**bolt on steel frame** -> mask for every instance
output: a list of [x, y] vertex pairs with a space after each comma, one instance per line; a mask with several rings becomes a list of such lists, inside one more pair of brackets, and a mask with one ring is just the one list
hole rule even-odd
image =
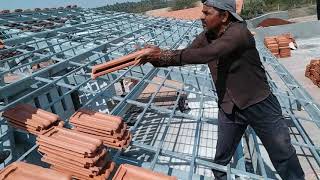
[[[5, 41], [6, 49], [0, 49], [0, 54], [16, 53], [0, 60], [0, 112], [22, 102], [31, 104], [48, 111], [58, 114], [67, 122], [72, 113], [79, 107], [83, 107], [116, 115], [123, 116], [125, 120], [134, 119], [130, 126], [130, 131], [135, 135], [129, 148], [124, 151], [110, 150], [114, 161], [120, 163], [127, 162], [179, 177], [181, 179], [196, 179], [212, 177], [211, 168], [226, 172], [230, 180], [238, 176], [244, 179], [274, 179], [275, 175], [270, 175], [266, 156], [259, 140], [252, 129], [248, 128], [238, 147], [232, 162], [228, 166], [224, 166], [213, 163], [217, 133], [217, 97], [212, 79], [207, 65], [160, 68], [155, 68], [148, 64], [142, 67], [132, 67], [109, 74], [94, 80], [90, 78], [91, 67], [98, 63], [102, 63], [134, 51], [136, 47], [146, 44], [154, 44], [162, 48], [177, 49], [187, 47], [191, 42], [202, 30], [199, 21], [186, 21], [164, 18], [147, 17], [142, 15], [77, 8], [72, 9], [27, 13], [19, 13], [0, 15], [0, 38]], [[315, 169], [319, 169], [319, 146], [313, 142], [311, 135], [302, 123], [306, 122], [313, 123], [314, 127], [318, 127], [320, 119], [320, 108], [269, 51], [257, 39], [257, 45], [261, 58], [268, 72], [269, 81], [273, 91], [279, 97], [285, 117], [291, 124], [290, 128], [293, 132], [293, 143], [298, 151], [310, 155], [308, 158], [315, 162], [310, 166]], [[38, 146], [34, 144], [34, 137], [29, 137], [26, 133], [10, 128], [4, 119], [0, 117], [1, 127], [0, 135], [1, 141], [0, 149], [10, 149], [13, 154], [9, 161], [0, 166], [3, 167], [13, 161], [27, 160], [33, 162], [37, 158], [32, 158], [36, 152]], [[155, 104], [155, 99], [162, 88], [170, 88], [178, 93], [171, 107], [162, 107]], [[19, 30], [20, 26], [34, 27], [31, 21], [43, 20], [48, 22], [57, 17], [69, 17], [62, 23], [54, 23], [48, 28], [39, 28], [35, 32], [27, 29]], [[12, 135], [26, 136], [31, 147], [18, 153]], [[116, 88], [125, 78], [138, 81], [127, 93], [119, 94]], [[146, 87], [151, 84], [157, 87], [155, 92], [151, 93], [147, 102], [142, 102], [138, 98]], [[187, 94], [190, 110], [181, 112], [177, 109], [179, 100], [183, 93]], [[303, 110], [306, 114], [303, 118], [295, 113]], [[182, 86], [171, 84], [169, 80], [180, 82]], [[248, 169], [247, 161], [251, 162], [252, 169]], [[161, 77], [161, 81], [155, 81], [154, 77]], [[8, 24], [18, 24], [9, 28]], [[48, 63], [40, 67], [43, 62]], [[77, 108], [76, 102], [80, 103]]]

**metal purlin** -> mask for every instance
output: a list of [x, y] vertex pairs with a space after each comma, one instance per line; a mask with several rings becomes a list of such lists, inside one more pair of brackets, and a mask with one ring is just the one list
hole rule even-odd
[[[305, 147], [309, 148], [312, 154], [318, 165], [319, 167], [320, 165], [319, 147], [316, 147], [305, 132], [304, 128], [301, 125], [298, 119], [293, 114], [291, 109], [290, 109], [286, 106], [284, 106], [284, 109], [286, 113], [287, 113], [297, 129], [299, 133], [302, 137], [304, 142], [303, 143], [297, 142], [293, 142], [293, 144], [298, 146]], [[303, 104], [304, 107], [306, 112], [307, 112], [310, 117], [315, 117], [311, 115], [319, 115], [320, 117], [320, 113], [317, 113], [317, 109], [311, 108], [310, 107], [310, 106], [306, 106]], [[265, 54], [262, 55], [262, 58], [266, 60], [267, 62], [270, 61], [274, 63], [273, 61], [276, 60], [271, 53], [266, 50], [263, 51]], [[291, 93], [306, 93], [304, 97], [306, 99], [307, 99], [311, 96], [298, 84], [296, 85], [300, 88], [297, 89], [301, 91]], [[277, 85], [273, 82], [274, 83], [270, 83], [273, 91], [278, 91], [278, 89]], [[285, 97], [279, 96], [279, 100], [283, 105], [285, 102]], [[291, 77], [294, 81], [291, 81], [292, 84], [295, 80], [293, 79], [292, 75], [286, 72], [281, 74]], [[280, 69], [284, 68], [279, 62], [276, 66]], [[271, 77], [269, 73], [267, 71], [268, 78], [270, 79]], [[318, 127], [318, 121], [313, 121]], [[291, 79], [289, 78], [285, 78], [283, 81]], [[293, 91], [289, 86], [288, 89]], [[259, 47], [262, 48], [266, 48], [264, 47]]]
[[[52, 57], [62, 53], [71, 49], [72, 49], [83, 46], [91, 42], [93, 42], [99, 39], [101, 39], [101, 37], [96, 37], [98, 38], [91, 39], [82, 43], [79, 44], [72, 47], [72, 46], [67, 49], [63, 50], [59, 52], [55, 52], [55, 53], [35, 61], [30, 62], [13, 68], [9, 69], [5, 71], [1, 72], [1, 75], [6, 73], [11, 72], [22, 67], [27, 65], [31, 65], [37, 63], [47, 60]], [[57, 42], [59, 43], [50, 46], [29, 52], [23, 55], [33, 54], [39, 51], [40, 50], [47, 48], [52, 47], [59, 45], [59, 46], [64, 43], [71, 42], [66, 40], [67, 41], [61, 42]], [[114, 34], [114, 32], [110, 32], [112, 33], [106, 34], [106, 38], [109, 36]], [[115, 22], [109, 22], [108, 23], [104, 23], [101, 25], [108, 25]], [[12, 60], [17, 57], [11, 57], [13, 58], [8, 58], [8, 60]], [[52, 37], [52, 39], [55, 38], [60, 38], [60, 36], [55, 36], [57, 37]], [[35, 44], [36, 44], [40, 42], [38, 41], [34, 42], [32, 43]], [[88, 33], [87, 36], [91, 35], [93, 33]], [[127, 23], [131, 23], [133, 22], [132, 20]], [[66, 35], [62, 35], [62, 37], [66, 37]], [[69, 33], [73, 33], [72, 30], [71, 32], [67, 32]], [[89, 27], [85, 29], [92, 28], [90, 27]], [[120, 21], [123, 23], [125, 22]], [[83, 32], [83, 31], [84, 30], [80, 31]], [[39, 40], [42, 41], [44, 40]], [[142, 18], [141, 20], [143, 20]], [[15, 47], [14, 49], [16, 49]]]
[[[87, 21], [92, 20], [93, 20], [95, 14], [95, 16], [104, 15], [100, 12], [97, 12], [93, 13], [92, 11], [86, 10], [79, 11], [79, 10], [75, 11], [75, 10], [58, 10], [50, 12], [50, 14], [40, 13], [38, 17], [35, 17], [35, 14], [31, 13], [29, 18], [28, 14], [19, 16], [12, 14], [8, 14], [10, 15], [4, 14], [0, 15], [0, 26], [1, 26], [5, 27], [0, 32], [5, 33], [5, 34], [0, 36], [2, 38], [6, 36], [18, 36], [22, 34], [26, 34], [24, 33], [29, 31], [28, 30], [24, 31], [13, 32], [8, 34], [6, 32], [10, 31], [10, 27], [6, 27], [6, 24], [10, 24], [14, 23], [19, 25], [15, 27], [33, 27], [33, 25], [37, 24], [37, 22], [29, 24], [25, 24], [24, 22], [31, 21], [41, 21], [45, 20], [46, 22], [50, 22], [54, 23], [54, 26], [51, 26], [50, 29], [54, 28], [59, 27], [62, 25], [65, 25], [65, 23], [61, 23], [53, 21], [47, 20], [49, 18], [64, 18], [68, 16], [76, 16], [73, 18], [77, 18], [81, 20], [79, 21], [78, 21], [74, 19], [68, 19], [68, 23], [66, 24], [73, 23], [79, 23], [85, 20]], [[88, 13], [92, 14], [92, 16], [88, 16]], [[47, 29], [42, 28], [42, 31]], [[40, 30], [40, 27], [36, 27], [39, 28]]]
[[315, 104], [313, 99], [305, 90], [295, 79], [288, 71], [284, 66], [280, 64], [276, 58], [268, 51], [260, 40], [257, 40], [257, 47], [264, 61], [271, 65], [281, 79], [293, 95], [299, 99], [303, 99], [306, 100], [302, 103], [301, 104], [304, 108], [304, 109], [313, 120], [315, 120], [315, 124], [319, 127], [320, 127], [320, 106], [317, 104]]
[[[96, 49], [101, 48], [107, 44], [109, 44], [109, 42], [106, 43], [101, 45], [81, 54], [65, 60], [57, 63], [44, 69], [38, 71], [29, 76], [24, 78], [19, 81], [8, 85], [9, 86], [0, 87], [0, 92], [2, 92], [6, 90], [6, 89], [10, 87], [14, 87], [17, 84], [23, 80], [30, 79], [36, 77], [36, 75], [39, 75], [44, 72], [48, 71], [53, 68], [60, 65], [63, 65], [69, 62], [70, 61], [75, 60], [82, 57], [80, 56], [88, 54], [89, 51], [96, 51]], [[46, 87], [51, 86], [56, 82], [57, 82], [65, 77], [74, 73], [92, 63], [97, 60], [92, 60], [88, 63], [84, 64], [77, 68], [69, 72], [63, 76], [54, 80], [50, 83], [43, 86], [35, 91], [24, 96], [23, 97], [25, 98], [39, 91], [40, 91]], [[12, 102], [4, 107], [7, 108], [23, 100], [22, 98], [21, 98], [17, 100], [13, 102]], [[150, 26], [153, 24], [155, 24], [158, 22], [153, 22]], [[144, 29], [145, 29], [149, 26], [147, 26], [143, 28]], [[4, 110], [4, 108], [1, 108], [0, 109], [0, 110]], [[142, 29], [140, 29], [136, 31], [141, 31]], [[123, 37], [127, 36], [125, 35], [121, 36]], [[135, 32], [131, 32], [130, 34], [134, 33]], [[144, 33], [147, 34], [148, 32]], [[120, 47], [116, 48], [117, 49]]]

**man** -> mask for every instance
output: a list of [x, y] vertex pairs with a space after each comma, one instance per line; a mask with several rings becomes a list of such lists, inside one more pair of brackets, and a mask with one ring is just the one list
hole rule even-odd
[[[203, 13], [201, 20], [203, 24], [204, 30], [192, 43], [190, 47], [180, 50], [162, 50], [157, 47], [153, 47], [150, 50], [136, 59], [140, 59], [139, 65], [149, 62], [157, 67], [178, 66], [189, 64], [208, 64], [217, 90], [219, 110], [218, 121], [218, 137], [214, 162], [223, 165], [227, 165], [230, 161], [242, 136], [249, 125], [253, 128], [267, 150], [271, 160], [278, 173], [284, 180], [297, 179], [304, 179], [304, 173], [301, 167], [294, 148], [291, 144], [288, 127], [282, 115], [280, 104], [276, 98], [271, 92], [264, 69], [260, 60], [258, 52], [255, 46], [255, 40], [240, 16], [236, 12], [235, 0], [203, 0]], [[213, 169], [216, 179], [226, 179], [226, 174]]]

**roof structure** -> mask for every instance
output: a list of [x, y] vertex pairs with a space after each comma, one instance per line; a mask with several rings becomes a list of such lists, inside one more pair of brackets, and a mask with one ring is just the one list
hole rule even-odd
[[[80, 108], [84, 107], [91, 110], [124, 117], [133, 136], [130, 146], [125, 150], [108, 149], [113, 159], [117, 164], [127, 163], [144, 167], [183, 179], [209, 179], [213, 177], [211, 169], [216, 169], [226, 172], [231, 180], [237, 177], [252, 179], [274, 179], [279, 178], [273, 167], [263, 146], [252, 129], [248, 128], [238, 147], [231, 164], [224, 166], [213, 163], [217, 138], [217, 123], [218, 109], [215, 88], [207, 65], [192, 65], [181, 67], [155, 68], [149, 64], [139, 67], [126, 68], [92, 80], [90, 74], [92, 66], [125, 55], [146, 44], [152, 44], [169, 49], [179, 49], [187, 46], [202, 30], [200, 21], [182, 20], [153, 17], [137, 14], [101, 11], [92, 9], [69, 8], [67, 9], [45, 10], [34, 12], [20, 12], [0, 14], [0, 37], [3, 41], [0, 52], [0, 113], [20, 103], [27, 103], [58, 115], [65, 121], [67, 127], [72, 127], [68, 122], [71, 115]], [[320, 107], [288, 71], [266, 48], [261, 39], [256, 38], [258, 50], [268, 74], [269, 82], [274, 94], [278, 97], [290, 129], [292, 140], [307, 176], [311, 179], [318, 179], [320, 161], [318, 135], [320, 120]], [[0, 165], [0, 169], [14, 161], [24, 161], [48, 167], [42, 162], [34, 136], [9, 126], [4, 118], [0, 116], [0, 150], [7, 149], [12, 152], [11, 157]], [[179, 111], [180, 99], [187, 100], [190, 109]], [[170, 103], [162, 104], [158, 102], [159, 97], [166, 99], [170, 99]]]

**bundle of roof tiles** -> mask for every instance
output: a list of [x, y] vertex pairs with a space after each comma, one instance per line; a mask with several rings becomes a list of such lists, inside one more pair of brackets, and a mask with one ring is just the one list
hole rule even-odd
[[320, 59], [314, 59], [309, 62], [311, 63], [307, 65], [305, 73], [305, 76], [311, 79], [313, 83], [319, 87], [320, 87]]
[[22, 162], [15, 162], [0, 171], [0, 179], [3, 180], [58, 180], [56, 179], [63, 180], [71, 180], [71, 176], [58, 172], [54, 170], [45, 168], [30, 164]]
[[53, 126], [63, 126], [63, 122], [59, 117], [59, 116], [50, 112], [45, 111], [41, 109], [33, 107], [32, 105], [26, 104], [19, 104], [13, 108], [5, 110], [3, 113], [3, 117], [4, 117], [8, 120], [9, 125], [15, 128], [29, 132], [35, 135], [41, 134], [43, 131], [48, 129], [52, 127]]
[[4, 47], [4, 42], [1, 38], [0, 40], [0, 49], [3, 49]]
[[118, 169], [113, 178], [113, 180], [177, 180], [177, 178], [172, 176], [168, 176], [164, 174], [156, 172], [143, 168], [127, 164], [122, 164]]
[[51, 165], [51, 168], [57, 171], [62, 172], [66, 174], [72, 175], [73, 178], [78, 179], [104, 179], [108, 178], [110, 174], [113, 170], [115, 165], [114, 162], [107, 160], [107, 152], [103, 145], [101, 140], [87, 136], [74, 130], [67, 129], [58, 127], [53, 127], [37, 137], [37, 143], [39, 146], [38, 150], [44, 154], [41, 160]]
[[274, 56], [282, 58], [289, 57], [291, 56], [291, 50], [289, 46], [290, 41], [291, 42], [294, 42], [293, 36], [292, 35], [288, 33], [289, 34], [285, 34], [277, 36], [273, 36], [265, 37], [264, 40], [265, 45], [271, 52]]
[[102, 140], [105, 146], [117, 149], [123, 149], [127, 147], [131, 141], [132, 137], [131, 133], [127, 129], [127, 125], [121, 117], [106, 114], [92, 111], [84, 109], [80, 109], [71, 116], [69, 120], [70, 124], [72, 124], [75, 130], [85, 134], [88, 136], [96, 138]]

